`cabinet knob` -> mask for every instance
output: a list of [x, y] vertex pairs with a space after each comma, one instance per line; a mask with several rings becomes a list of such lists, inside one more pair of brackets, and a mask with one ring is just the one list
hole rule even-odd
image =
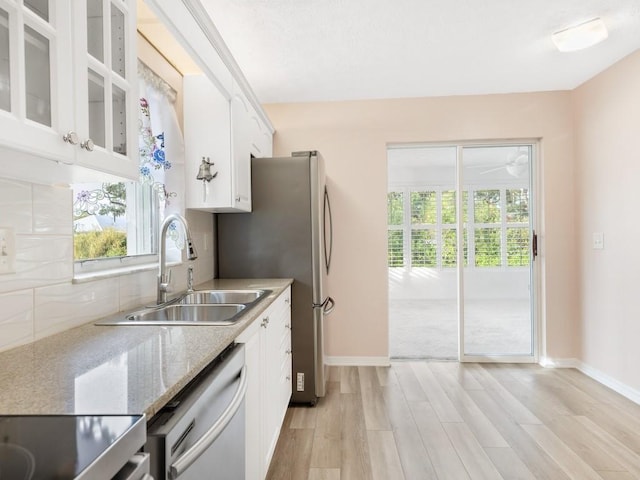
[[287, 377], [286, 375], [286, 380], [289, 381], [291, 380], [291, 376], [289, 374]]
[[288, 297], [284, 300], [285, 304], [289, 305], [290, 303], [290, 298]]
[[81, 143], [80, 146], [82, 148], [90, 152], [94, 150], [94, 141], [93, 143], [92, 139], [88, 138], [88, 139]]
[[79, 140], [77, 133], [73, 131], [69, 131], [62, 137], [64, 142], [74, 145], [78, 144]]
[[241, 201], [241, 197], [240, 196], [236, 196], [235, 198], [235, 202], [238, 203]]
[[292, 354], [292, 350], [288, 349], [287, 351], [286, 349], [286, 354], [289, 355], [291, 355]]
[[289, 324], [285, 324], [285, 328], [288, 329], [292, 330], [291, 329], [291, 325]]
[[267, 326], [269, 322], [269, 318], [268, 317], [264, 317], [261, 323], [261, 327], [267, 328]]

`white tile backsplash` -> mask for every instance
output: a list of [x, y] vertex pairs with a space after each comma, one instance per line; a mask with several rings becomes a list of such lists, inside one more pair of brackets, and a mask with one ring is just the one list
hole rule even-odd
[[197, 284], [214, 278], [214, 253], [215, 245], [213, 239], [214, 218], [212, 213], [191, 210], [187, 211], [186, 217], [190, 224], [194, 242], [198, 253], [198, 258], [194, 263], [194, 283]]
[[16, 234], [28, 234], [32, 233], [32, 185], [27, 183], [0, 178], [0, 227], [13, 227]]
[[73, 243], [72, 236], [16, 235], [15, 245], [16, 250], [15, 273], [0, 275], [0, 293], [71, 281], [73, 276]]
[[34, 339], [33, 290], [29, 289], [0, 295], [0, 329], [0, 350], [13, 346], [31, 343]]
[[75, 284], [68, 283], [35, 289], [35, 339], [51, 335], [117, 312], [119, 304], [119, 278], [110, 278], [87, 283]]
[[[0, 351], [16, 347], [120, 311], [129, 310], [155, 302], [157, 269], [73, 284], [72, 192], [69, 188], [32, 184], [0, 178], [0, 227], [11, 227], [15, 232], [15, 244], [16, 252], [15, 273], [0, 274]], [[194, 262], [194, 276], [196, 284], [213, 278], [213, 215], [201, 212], [186, 212], [200, 258]], [[174, 289], [179, 290], [186, 288], [186, 270], [188, 262], [173, 267]]]
[[71, 235], [73, 222], [72, 215], [72, 192], [70, 188], [62, 187], [39, 185], [33, 185], [33, 232], [37, 234]]
[[143, 304], [147, 305], [155, 304], [157, 295], [156, 289], [158, 272], [155, 270], [146, 271], [128, 275], [124, 275], [119, 278], [119, 291], [120, 311], [133, 309]]

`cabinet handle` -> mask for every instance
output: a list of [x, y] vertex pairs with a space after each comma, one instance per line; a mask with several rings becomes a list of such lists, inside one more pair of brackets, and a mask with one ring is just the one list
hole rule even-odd
[[285, 302], [285, 304], [289, 305], [290, 303], [290, 299], [291, 298], [287, 297], [284, 302]]
[[285, 324], [285, 328], [288, 329], [292, 330], [291, 329], [291, 325], [289, 324]]
[[241, 197], [240, 196], [236, 196], [235, 199], [236, 203], [239, 203], [241, 201]]
[[73, 131], [69, 131], [62, 137], [64, 142], [74, 145], [78, 144], [79, 140], [77, 133]]
[[292, 350], [288, 349], [287, 351], [286, 349], [286, 354], [289, 355], [291, 355], [292, 354]]
[[286, 380], [289, 381], [291, 380], [291, 376], [289, 374], [287, 377], [286, 375]]
[[261, 325], [262, 327], [267, 328], [267, 326], [269, 322], [269, 318], [267, 317], [265, 318], [263, 318]]
[[92, 139], [88, 138], [88, 139], [81, 143], [80, 146], [82, 148], [90, 152], [94, 150], [94, 141], [93, 143]]

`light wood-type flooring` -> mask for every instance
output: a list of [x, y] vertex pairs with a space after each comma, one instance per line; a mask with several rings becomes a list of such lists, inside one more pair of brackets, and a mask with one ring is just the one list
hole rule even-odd
[[394, 362], [391, 367], [330, 367], [327, 395], [314, 407], [293, 407], [288, 410], [267, 479], [315, 480], [536, 479], [622, 480], [640, 479], [640, 407], [574, 369], [545, 369], [536, 365], [492, 364], [459, 364], [455, 362]]

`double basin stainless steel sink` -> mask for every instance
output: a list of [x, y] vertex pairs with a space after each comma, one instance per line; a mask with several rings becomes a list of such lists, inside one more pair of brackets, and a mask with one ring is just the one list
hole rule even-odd
[[244, 311], [250, 308], [271, 291], [262, 289], [254, 290], [199, 290], [188, 292], [164, 304], [139, 310], [123, 316], [95, 323], [99, 325], [212, 325], [223, 326], [230, 325], [238, 321]]

